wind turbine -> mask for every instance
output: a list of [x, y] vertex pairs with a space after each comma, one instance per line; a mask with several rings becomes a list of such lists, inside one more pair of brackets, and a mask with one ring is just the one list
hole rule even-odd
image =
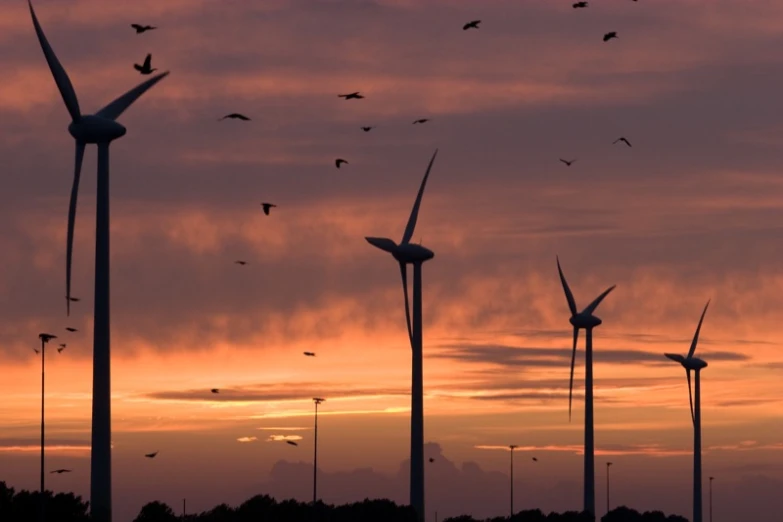
[[[391, 254], [399, 263], [405, 301], [405, 312], [409, 338], [412, 350], [411, 430], [410, 485], [410, 504], [416, 510], [419, 520], [424, 520], [425, 513], [424, 504], [423, 402], [422, 279], [422, 264], [434, 257], [434, 252], [421, 245], [410, 242], [415, 230], [420, 204], [431, 169], [438, 152], [437, 148], [430, 161], [424, 176], [402, 238], [399, 244], [388, 238], [370, 237], [364, 238], [372, 245]], [[413, 264], [413, 316], [412, 320], [408, 299], [407, 264]]]
[[592, 359], [592, 329], [602, 324], [602, 320], [592, 314], [598, 306], [609, 293], [614, 289], [616, 285], [611, 286], [596, 298], [580, 312], [578, 312], [574, 297], [569, 287], [557, 258], [558, 271], [571, 314], [569, 321], [573, 327], [573, 340], [569, 388], [569, 422], [571, 417], [571, 410], [575, 359], [579, 330], [586, 329], [585, 364], [586, 368], [585, 381], [584, 454], [584, 487], [583, 510], [595, 515], [595, 481], [594, 458], [593, 384]]
[[92, 519], [96, 522], [110, 522], [112, 517], [111, 506], [111, 462], [110, 345], [109, 184], [109, 146], [112, 141], [125, 135], [127, 129], [115, 120], [152, 86], [168, 75], [168, 71], [157, 75], [125, 93], [92, 115], [81, 114], [76, 93], [68, 76], [47, 40], [35, 14], [32, 3], [28, 0], [33, 25], [44, 55], [72, 121], [67, 129], [76, 141], [74, 177], [69, 206], [66, 260], [66, 299], [68, 316], [71, 299], [71, 265], [74, 225], [81, 167], [86, 144], [98, 145], [95, 270], [93, 381], [90, 506]]
[[[701, 421], [700, 398], [700, 371], [707, 366], [707, 362], [694, 356], [703, 321], [710, 302], [709, 299], [702, 313], [688, 353], [686, 357], [678, 354], [667, 353], [663, 354], [671, 360], [679, 363], [685, 368], [689, 391], [689, 396], [692, 420], [694, 427], [694, 453], [693, 476], [693, 522], [702, 522], [702, 484], [701, 461]], [[691, 383], [691, 371], [695, 372], [694, 387], [696, 392], [692, 392]]]

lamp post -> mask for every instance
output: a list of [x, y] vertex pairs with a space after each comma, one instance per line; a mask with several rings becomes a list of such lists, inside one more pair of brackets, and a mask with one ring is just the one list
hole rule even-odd
[[609, 513], [610, 509], [610, 483], [609, 478], [610, 474], [609, 469], [613, 462], [607, 462], [606, 465], [606, 512]]
[[318, 437], [318, 405], [325, 401], [325, 399], [317, 397], [313, 399], [315, 407], [314, 434], [314, 454], [313, 477], [313, 506], [315, 507], [317, 500], [317, 459]]
[[44, 469], [45, 463], [44, 451], [45, 445], [44, 401], [45, 395], [45, 348], [49, 341], [58, 337], [54, 335], [46, 333], [40, 333], [39, 338], [41, 341], [41, 347], [40, 351], [41, 359], [41, 430], [40, 453], [40, 509], [39, 516], [41, 522], [45, 521], [45, 473]]
[[513, 458], [514, 454], [514, 449], [518, 447], [518, 445], [509, 445], [510, 453], [510, 518], [513, 517], [514, 511], [514, 462]]
[[712, 490], [712, 484], [715, 477], [710, 475], [709, 480], [709, 518], [710, 522], [712, 522], [713, 518], [712, 513], [713, 513]]

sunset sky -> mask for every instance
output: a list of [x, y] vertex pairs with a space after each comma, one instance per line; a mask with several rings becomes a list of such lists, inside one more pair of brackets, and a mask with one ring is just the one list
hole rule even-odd
[[[144, 503], [157, 499], [193, 513], [267, 492], [279, 498], [312, 498], [313, 396], [326, 397], [319, 411], [319, 497], [331, 504], [381, 496], [408, 501], [410, 355], [398, 269], [391, 257], [365, 243], [364, 236], [400, 238], [429, 157], [439, 147], [414, 237], [436, 253], [424, 267], [424, 361], [425, 447], [428, 522], [461, 513], [507, 515], [509, 444], [516, 444], [515, 506], [548, 510], [581, 509], [584, 350], [578, 350], [573, 420], [568, 422], [569, 315], [554, 261], [558, 254], [580, 309], [611, 284], [618, 285], [596, 312], [605, 323], [594, 331], [597, 514], [605, 512], [605, 463], [612, 460], [611, 504], [691, 515], [692, 431], [684, 371], [661, 354], [686, 353], [705, 302], [712, 298], [697, 354], [710, 364], [702, 375], [704, 500], [707, 513], [707, 477], [715, 476], [715, 521], [779, 521], [783, 507], [783, 332], [783, 127], [783, 1], [767, 0], [591, 0], [587, 9], [572, 9], [570, 0], [132, 0], [35, 0], [38, 18], [77, 90], [83, 113], [91, 113], [143, 80], [131, 66], [152, 52], [152, 66], [172, 72], [120, 117], [129, 133], [111, 146], [113, 468], [115, 521], [131, 521]], [[0, 197], [0, 360], [4, 401], [0, 405], [0, 478], [16, 489], [38, 489], [40, 398], [39, 332], [57, 334], [47, 353], [47, 470], [66, 467], [74, 473], [47, 476], [47, 488], [89, 496], [89, 474], [96, 147], [87, 147], [76, 222], [73, 294], [81, 299], [65, 317], [65, 234], [74, 155], [68, 115], [39, 47], [25, 0], [1, 0], [0, 5], [0, 157], [3, 163]], [[160, 28], [137, 36], [129, 23], [153, 24]], [[216, 120], [231, 111], [246, 114], [252, 121]], [[462, 31], [463, 23], [481, 18], [480, 30]], [[345, 101], [336, 95], [355, 91], [367, 98]], [[260, 201], [279, 205], [265, 217]], [[634, 147], [611, 143], [624, 135]], [[620, 38], [603, 43], [610, 30]]]

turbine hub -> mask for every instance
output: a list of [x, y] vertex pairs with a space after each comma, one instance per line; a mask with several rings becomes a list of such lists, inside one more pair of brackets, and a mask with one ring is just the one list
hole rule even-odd
[[572, 325], [577, 328], [584, 329], [589, 329], [593, 328], [602, 324], [602, 320], [594, 315], [588, 314], [579, 313], [572, 316], [569, 320]]
[[434, 252], [418, 244], [405, 243], [397, 246], [392, 253], [393, 257], [398, 261], [404, 263], [424, 262], [434, 257]]
[[68, 128], [69, 133], [77, 140], [90, 144], [107, 143], [126, 135], [126, 128], [119, 123], [113, 120], [93, 115], [87, 115], [81, 117], [79, 121], [71, 123]]
[[708, 366], [707, 362], [703, 360], [696, 357], [692, 357], [690, 358], [685, 358], [682, 364], [686, 369], [693, 370], [697, 371], [707, 367]]

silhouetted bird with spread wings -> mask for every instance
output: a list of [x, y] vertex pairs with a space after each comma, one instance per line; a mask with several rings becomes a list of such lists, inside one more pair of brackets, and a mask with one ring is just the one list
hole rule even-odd
[[250, 121], [250, 118], [242, 114], [238, 113], [232, 113], [222, 117], [219, 121], [221, 121], [227, 119], [235, 119], [243, 121]]
[[612, 143], [615, 144], [619, 142], [624, 142], [628, 147], [632, 147], [632, 146], [628, 140], [624, 137], [621, 137], [619, 138]]
[[242, 260], [238, 260], [234, 263], [243, 266], [247, 264], [247, 262]]
[[314, 357], [317, 355], [313, 352], [303, 352], [305, 356]]
[[576, 160], [577, 159], [571, 160], [565, 160], [561, 158], [560, 161], [561, 162], [570, 167]]
[[362, 126], [361, 128], [364, 132], [368, 132], [374, 128], [374, 126]]
[[358, 92], [359, 91], [347, 94], [339, 94], [338, 97], [342, 97], [346, 100], [355, 99], [362, 99], [365, 97]]
[[348, 161], [344, 159], [340, 158], [339, 158], [335, 160], [335, 164], [336, 168], [340, 168], [342, 164], [348, 164]]
[[290, 440], [286, 440], [286, 443], [293, 446], [297, 446], [299, 445], [295, 442]]
[[142, 65], [134, 64], [134, 69], [138, 71], [143, 75], [148, 75], [157, 70], [157, 68], [151, 68], [151, 54], [147, 54], [144, 61]]
[[418, 119], [413, 122], [413, 124], [421, 124], [425, 123], [429, 121], [429, 119], [425, 118], [421, 118], [423, 119]]
[[155, 452], [147, 454], [145, 454], [145, 457], [148, 458], [152, 459], [155, 458], [158, 453], [158, 451]]
[[137, 34], [140, 34], [145, 32], [151, 30], [157, 29], [157, 27], [149, 25], [143, 25], [137, 24], [133, 23], [135, 24], [131, 24], [131, 27], [135, 29]]
[[472, 28], [474, 29], [478, 29], [481, 22], [481, 20], [474, 20], [472, 21], [467, 23], [463, 25], [463, 30], [467, 30]]
[[57, 352], [60, 353], [65, 349], [67, 345], [65, 343], [61, 343], [57, 349]]
[[216, 394], [220, 393], [219, 392], [219, 389], [213, 388], [215, 389], [211, 389], [211, 393]]
[[64, 328], [68, 331], [74, 333], [72, 332], [77, 332], [78, 330], [74, 328], [70, 327], [68, 327]]
[[573, 4], [572, 7], [576, 9], [577, 8], [584, 8], [588, 7], [588, 2], [586, 1], [580, 1]]
[[268, 216], [270, 213], [270, 209], [276, 207], [277, 205], [269, 203], [261, 203], [261, 204], [264, 214]]
[[68, 473], [72, 471], [73, 470], [67, 469], [59, 469], [55, 470], [49, 472], [53, 474], [55, 473], [57, 474]]
[[603, 41], [606, 42], [610, 40], [610, 39], [614, 39], [618, 38], [617, 33], [614, 31], [606, 33], [603, 37]]

